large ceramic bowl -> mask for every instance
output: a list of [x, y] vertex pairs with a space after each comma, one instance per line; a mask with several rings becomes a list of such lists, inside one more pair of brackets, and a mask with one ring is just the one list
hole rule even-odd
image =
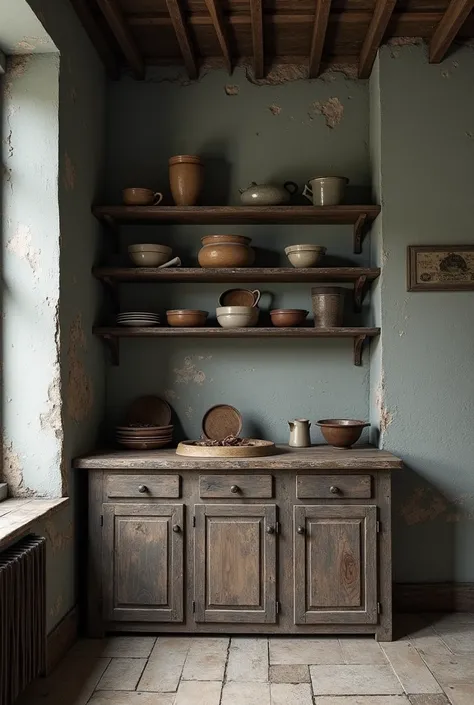
[[183, 310], [169, 310], [166, 312], [168, 324], [173, 327], [199, 327], [204, 326], [208, 315], [207, 311], [185, 309]]
[[225, 306], [216, 308], [216, 314], [219, 325], [224, 328], [231, 328], [250, 327], [255, 326], [258, 320], [259, 312], [258, 307], [236, 306]]
[[350, 419], [323, 419], [315, 423], [320, 427], [323, 436], [329, 445], [338, 448], [349, 448], [358, 441], [361, 435], [363, 428], [371, 425], [363, 421]]
[[134, 252], [129, 252], [129, 257], [135, 266], [140, 267], [157, 267], [164, 264], [169, 261], [169, 255], [155, 251], [138, 251]]
[[318, 264], [326, 253], [326, 249], [325, 247], [308, 244], [303, 244], [299, 245], [294, 245], [285, 248], [285, 252], [290, 262], [295, 268], [314, 267]]
[[294, 309], [275, 309], [270, 311], [270, 315], [273, 326], [278, 327], [293, 327], [302, 325], [308, 314], [308, 310]]
[[234, 268], [252, 266], [255, 259], [255, 254], [252, 248], [249, 247], [250, 239], [244, 236], [228, 235], [212, 235], [201, 238], [202, 247], [198, 254], [198, 261], [201, 267], [206, 268]]
[[136, 244], [128, 246], [128, 252], [130, 253], [134, 252], [151, 251], [159, 252], [165, 254], [170, 258], [172, 254], [172, 249], [171, 247], [159, 244], [145, 243], [147, 244]]

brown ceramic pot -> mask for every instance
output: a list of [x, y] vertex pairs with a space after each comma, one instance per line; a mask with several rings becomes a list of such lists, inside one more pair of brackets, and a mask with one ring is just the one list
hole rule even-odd
[[169, 159], [169, 174], [171, 191], [174, 201], [177, 206], [192, 206], [197, 204], [202, 189], [204, 172], [203, 164], [201, 160], [198, 156], [188, 155], [179, 155]]
[[305, 310], [295, 309], [278, 309], [270, 311], [271, 320], [274, 327], [291, 327], [300, 326], [304, 321], [309, 312]]
[[322, 434], [329, 445], [338, 448], [349, 448], [358, 441], [361, 435], [363, 428], [371, 425], [363, 421], [348, 419], [325, 419], [317, 422], [317, 424], [321, 429]]
[[314, 317], [314, 326], [319, 328], [338, 327], [342, 326], [343, 318], [345, 289], [341, 287], [321, 286], [311, 288], [312, 298], [312, 305]]
[[166, 312], [168, 324], [173, 327], [200, 327], [205, 325], [208, 314], [206, 311], [194, 310], [169, 310]]
[[198, 261], [201, 267], [206, 268], [231, 268], [248, 267], [253, 264], [255, 257], [255, 253], [249, 246], [250, 238], [246, 238], [242, 236], [234, 236], [212, 235], [203, 237], [201, 240], [203, 246], [198, 254]]

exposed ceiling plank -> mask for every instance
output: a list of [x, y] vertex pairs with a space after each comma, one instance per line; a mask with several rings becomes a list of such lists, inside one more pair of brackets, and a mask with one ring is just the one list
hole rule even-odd
[[211, 18], [213, 23], [220, 46], [222, 51], [229, 74], [232, 74], [232, 64], [227, 34], [222, 11], [218, 0], [205, 0]]
[[92, 13], [89, 6], [85, 0], [71, 0], [71, 4], [97, 52], [102, 62], [109, 77], [116, 80], [119, 76], [119, 71], [115, 54]]
[[264, 48], [263, 25], [262, 0], [250, 0], [251, 25], [252, 29], [253, 61], [253, 69], [255, 78], [263, 78], [264, 74]]
[[309, 61], [309, 78], [316, 78], [319, 73], [324, 44], [331, 5], [331, 0], [316, 0], [316, 7], [314, 19], [312, 39]]
[[195, 80], [198, 76], [198, 69], [187, 28], [179, 5], [178, 0], [166, 0], [168, 10], [185, 65], [189, 78]]
[[443, 17], [439, 23], [434, 33], [430, 43], [429, 54], [429, 59], [430, 63], [438, 63], [442, 61], [445, 55], [464, 22], [474, 6], [474, 0], [451, 0], [451, 1]]
[[366, 33], [359, 60], [359, 78], [369, 78], [377, 51], [381, 43], [396, 4], [396, 0], [377, 0], [373, 15], [367, 33]]
[[136, 78], [143, 79], [145, 75], [145, 64], [121, 12], [116, 0], [96, 0], [103, 14], [120, 47]]

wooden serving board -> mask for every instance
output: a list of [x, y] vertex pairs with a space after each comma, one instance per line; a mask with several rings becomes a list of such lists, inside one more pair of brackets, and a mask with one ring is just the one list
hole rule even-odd
[[275, 452], [275, 446], [274, 442], [257, 439], [249, 439], [251, 445], [247, 446], [196, 446], [197, 441], [188, 441], [180, 442], [176, 450], [176, 455], [189, 456], [199, 458], [234, 458], [261, 457], [271, 455]]

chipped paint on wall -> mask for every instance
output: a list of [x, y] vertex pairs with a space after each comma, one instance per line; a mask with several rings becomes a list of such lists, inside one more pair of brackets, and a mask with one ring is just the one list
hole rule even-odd
[[386, 44], [390, 49], [390, 54], [391, 58], [399, 58], [400, 54], [400, 48], [410, 46], [417, 46], [423, 44], [423, 39], [420, 37], [393, 37], [387, 41]]
[[281, 114], [282, 110], [281, 106], [278, 105], [274, 103], [269, 106], [269, 108], [270, 112], [274, 115], [277, 116]]
[[36, 280], [39, 276], [40, 272], [40, 258], [41, 250], [37, 249], [33, 246], [33, 242], [31, 229], [27, 224], [19, 223], [13, 235], [7, 242], [7, 250], [28, 263]]
[[13, 447], [13, 444], [4, 434], [2, 446], [3, 468], [2, 473], [3, 479], [8, 485], [10, 495], [14, 497], [31, 497], [35, 496], [35, 492], [25, 484], [23, 474], [23, 465], [20, 457]]
[[226, 84], [224, 89], [227, 96], [234, 96], [239, 94], [239, 90], [240, 90], [239, 86], [235, 84]]
[[311, 120], [315, 119], [316, 116], [320, 115], [324, 116], [327, 127], [333, 129], [338, 125], [339, 125], [343, 117], [344, 111], [344, 107], [338, 97], [332, 97], [325, 101], [315, 101], [310, 107], [308, 114]]
[[44, 532], [45, 536], [49, 542], [52, 554], [54, 555], [63, 551], [70, 549], [74, 536], [74, 526], [72, 518], [64, 526], [60, 526], [54, 518], [45, 520], [44, 525]]
[[48, 389], [47, 411], [43, 412], [40, 416], [40, 425], [43, 430], [52, 430], [57, 438], [62, 440], [63, 436], [61, 384], [59, 367], [59, 363], [56, 363], [56, 374]]
[[68, 153], [66, 153], [64, 160], [64, 178], [66, 190], [70, 191], [74, 190], [76, 183], [76, 170], [74, 165]]
[[86, 351], [86, 338], [83, 327], [82, 316], [79, 312], [75, 317], [72, 322], [70, 327], [68, 339], [68, 380], [66, 394], [66, 404], [67, 414], [70, 419], [78, 423], [84, 421], [87, 417], [93, 406], [94, 398], [91, 378], [87, 374], [83, 358]]
[[13, 83], [25, 75], [32, 60], [31, 55], [19, 55], [17, 56], [10, 56], [7, 61], [7, 69], [5, 77], [5, 95], [11, 99]]
[[308, 79], [308, 66], [303, 64], [285, 64], [275, 65], [270, 68], [265, 77], [256, 79], [253, 73], [253, 68], [247, 64], [244, 66], [246, 79], [252, 84], [260, 86], [269, 86], [280, 85], [288, 82], [299, 81]]
[[335, 63], [330, 66], [326, 68], [324, 72], [320, 76], [320, 78], [325, 81], [334, 81], [336, 76], [333, 74], [342, 73], [346, 79], [353, 80], [358, 80], [358, 67], [357, 63]]
[[174, 384], [190, 384], [203, 385], [206, 379], [206, 374], [201, 370], [197, 366], [194, 362], [192, 356], [186, 356], [184, 359], [184, 363], [182, 367], [178, 368], [174, 368]]

